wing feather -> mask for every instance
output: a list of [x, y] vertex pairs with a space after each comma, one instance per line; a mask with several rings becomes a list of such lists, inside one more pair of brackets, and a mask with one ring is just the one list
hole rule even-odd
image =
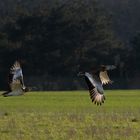
[[10, 74], [14, 75], [13, 76], [13, 79], [11, 80], [16, 80], [20, 78], [23, 78], [22, 70], [19, 62], [17, 60], [12, 67], [10, 69]]
[[93, 102], [98, 105], [102, 105], [100, 104], [104, 103], [105, 97], [104, 95], [99, 93], [95, 87], [94, 89], [90, 90], [89, 89], [90, 97], [92, 101]]
[[107, 71], [100, 71], [99, 76], [102, 83], [103, 84], [107, 84], [112, 83], [112, 82], [109, 77], [107, 73]]
[[[104, 92], [100, 93], [98, 89], [99, 87], [99, 86], [93, 78], [91, 74], [87, 73], [85, 73], [85, 79], [89, 89], [90, 97], [92, 101], [93, 102], [98, 105], [102, 105], [100, 104], [104, 103], [105, 98], [103, 94], [103, 93]], [[101, 92], [102, 90], [103, 91], [102, 86], [101, 88]]]

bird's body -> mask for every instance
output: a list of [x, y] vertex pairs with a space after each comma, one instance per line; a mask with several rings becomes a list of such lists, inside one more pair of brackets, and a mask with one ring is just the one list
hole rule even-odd
[[100, 68], [95, 71], [91, 73], [87, 72], [85, 72], [79, 75], [84, 75], [86, 83], [87, 83], [90, 95], [90, 97], [92, 101], [93, 102], [98, 105], [102, 105], [100, 104], [104, 103], [105, 98], [104, 93], [103, 85], [106, 84], [112, 83], [112, 82], [109, 77], [107, 73], [107, 70], [111, 70], [115, 68], [115, 66], [102, 66], [104, 65], [100, 66]]
[[1, 95], [5, 96], [3, 97], [12, 96], [17, 96], [22, 95], [29, 90], [27, 89], [29, 88], [25, 87], [23, 77], [22, 69], [19, 62], [17, 61], [16, 61], [13, 66], [12, 66], [10, 70], [8, 83], [9, 85], [9, 90]]

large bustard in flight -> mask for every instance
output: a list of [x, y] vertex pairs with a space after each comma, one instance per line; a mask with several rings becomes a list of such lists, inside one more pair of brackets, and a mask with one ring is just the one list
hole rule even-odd
[[8, 78], [9, 90], [1, 95], [5, 96], [3, 97], [11, 96], [15, 96], [22, 95], [26, 92], [30, 90], [24, 85], [24, 83], [22, 69], [20, 63], [17, 61], [15, 61], [15, 62], [11, 68], [10, 69], [9, 77]]
[[79, 72], [78, 76], [79, 75], [80, 76], [84, 76], [89, 90], [90, 96], [90, 97], [92, 101], [93, 102], [98, 105], [102, 105], [100, 104], [104, 103], [105, 99], [103, 85], [105, 85], [111, 83], [112, 83], [112, 82], [109, 77], [107, 73], [108, 70], [112, 70], [116, 68], [114, 65], [110, 65], [104, 66], [106, 65], [101, 65], [99, 68], [91, 73], [87, 72]]

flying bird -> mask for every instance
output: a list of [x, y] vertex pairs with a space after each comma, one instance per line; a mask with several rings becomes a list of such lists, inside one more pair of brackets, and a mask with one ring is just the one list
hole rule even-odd
[[110, 65], [104, 66], [106, 65], [102, 65], [97, 69], [92, 72], [93, 73], [87, 72], [80, 72], [79, 71], [78, 76], [84, 76], [89, 90], [90, 96], [90, 97], [92, 101], [93, 102], [98, 105], [102, 105], [100, 104], [104, 103], [105, 99], [104, 91], [103, 86], [104, 85], [114, 82], [112, 81], [111, 81], [107, 73], [108, 70], [112, 70], [116, 68], [114, 65]]
[[5, 96], [4, 97], [10, 96], [14, 96], [23, 95], [24, 93], [29, 91], [29, 88], [24, 85], [23, 75], [21, 66], [19, 62], [17, 61], [15, 61], [15, 62], [11, 68], [10, 69], [9, 77], [8, 78], [9, 90], [1, 95]]

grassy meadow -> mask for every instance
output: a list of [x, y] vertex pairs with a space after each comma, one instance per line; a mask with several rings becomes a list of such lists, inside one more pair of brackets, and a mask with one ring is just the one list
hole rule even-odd
[[106, 102], [101, 106], [97, 106], [93, 104], [90, 100], [88, 91], [78, 91], [40, 92], [30, 92], [23, 96], [7, 97], [0, 96], [0, 140], [140, 140], [140, 90], [105, 90], [106, 98]]

